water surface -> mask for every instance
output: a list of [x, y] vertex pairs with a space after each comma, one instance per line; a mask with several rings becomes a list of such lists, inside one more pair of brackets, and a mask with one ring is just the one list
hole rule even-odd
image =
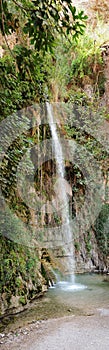
[[72, 280], [60, 281], [52, 288], [50, 288], [42, 298], [38, 299], [31, 303], [28, 309], [17, 315], [9, 317], [4, 319], [3, 324], [3, 328], [5, 327], [6, 331], [14, 330], [27, 325], [38, 320], [45, 320], [51, 318], [56, 318], [70, 315], [85, 316], [89, 316], [97, 314], [109, 316], [109, 282], [106, 282], [104, 276], [92, 274], [88, 275], [87, 274], [83, 275], [77, 275], [73, 285], [71, 281]]
[[94, 313], [99, 310], [97, 309], [105, 308], [109, 307], [109, 282], [106, 282], [104, 276], [93, 274], [86, 274], [82, 275], [78, 275], [75, 277], [75, 281], [74, 286], [71, 282], [65, 281], [59, 282], [55, 287], [55, 288], [49, 290], [48, 293], [49, 297], [54, 299], [61, 303], [65, 303], [71, 307], [76, 307], [85, 313], [89, 311], [93, 313]]

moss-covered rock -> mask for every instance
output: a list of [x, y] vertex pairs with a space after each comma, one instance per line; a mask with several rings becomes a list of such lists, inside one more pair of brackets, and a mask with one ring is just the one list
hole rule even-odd
[[1, 237], [1, 276], [0, 293], [1, 297], [0, 301], [1, 305], [1, 315], [5, 313], [14, 313], [18, 311], [22, 310], [23, 307], [27, 306], [30, 301], [36, 297], [41, 294], [47, 289], [46, 282], [41, 273], [41, 264], [39, 256], [40, 256], [40, 252], [36, 248], [30, 249], [24, 246], [15, 243], [11, 241], [4, 237]]

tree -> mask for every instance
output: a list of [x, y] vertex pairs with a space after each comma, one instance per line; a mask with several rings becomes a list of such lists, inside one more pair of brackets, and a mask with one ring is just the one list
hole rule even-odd
[[23, 32], [27, 34], [30, 38], [30, 42], [38, 51], [43, 50], [41, 51], [45, 52], [49, 49], [51, 51], [55, 41], [56, 33], [60, 33], [62, 35], [67, 36], [70, 34], [76, 39], [79, 35], [83, 33], [85, 26], [85, 21], [87, 18], [82, 10], [77, 15], [76, 11], [76, 7], [72, 5], [72, 1], [70, 0], [63, 1], [63, 0], [27, 0], [0, 0], [0, 25], [2, 33], [5, 36], [14, 31], [15, 33], [20, 23], [20, 18], [23, 17], [23, 24], [22, 28]]

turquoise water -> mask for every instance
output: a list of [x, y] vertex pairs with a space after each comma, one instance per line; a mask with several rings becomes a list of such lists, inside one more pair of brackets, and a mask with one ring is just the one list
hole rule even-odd
[[85, 312], [86, 312], [90, 311], [94, 313], [100, 309], [109, 307], [109, 282], [106, 282], [104, 276], [92, 274], [86, 274], [84, 275], [79, 275], [75, 277], [75, 284], [73, 285], [68, 281], [64, 281], [57, 283], [54, 287], [49, 290], [47, 294], [48, 294], [50, 298], [54, 298], [59, 303], [65, 303], [71, 307], [75, 307], [79, 308]]

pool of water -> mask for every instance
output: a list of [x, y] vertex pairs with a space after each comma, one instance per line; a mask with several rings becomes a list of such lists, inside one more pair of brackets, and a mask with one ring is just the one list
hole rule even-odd
[[87, 313], [89, 311], [93, 312], [94, 313], [100, 309], [109, 307], [109, 282], [106, 282], [104, 276], [93, 274], [86, 274], [84, 275], [77, 275], [73, 284], [71, 281], [62, 281], [57, 283], [54, 287], [55, 288], [50, 288], [47, 294], [51, 299], [53, 298], [58, 301], [57, 302], [61, 303], [65, 303], [71, 307], [76, 307], [83, 311]]
[[109, 316], [109, 282], [105, 282], [105, 277], [100, 275], [90, 274], [91, 275], [84, 274], [86, 275], [77, 275], [74, 280], [69, 279], [61, 281], [58, 281], [56, 285], [49, 289], [42, 298], [36, 300], [30, 304], [28, 309], [19, 314], [14, 316], [8, 317], [8, 319], [4, 319], [3, 326], [2, 330], [5, 328], [7, 332], [11, 330], [14, 330], [20, 327], [26, 326], [32, 322], [43, 320], [50, 318], [54, 318], [66, 316], [71, 315], [82, 315], [84, 316], [99, 313], [100, 315]]

